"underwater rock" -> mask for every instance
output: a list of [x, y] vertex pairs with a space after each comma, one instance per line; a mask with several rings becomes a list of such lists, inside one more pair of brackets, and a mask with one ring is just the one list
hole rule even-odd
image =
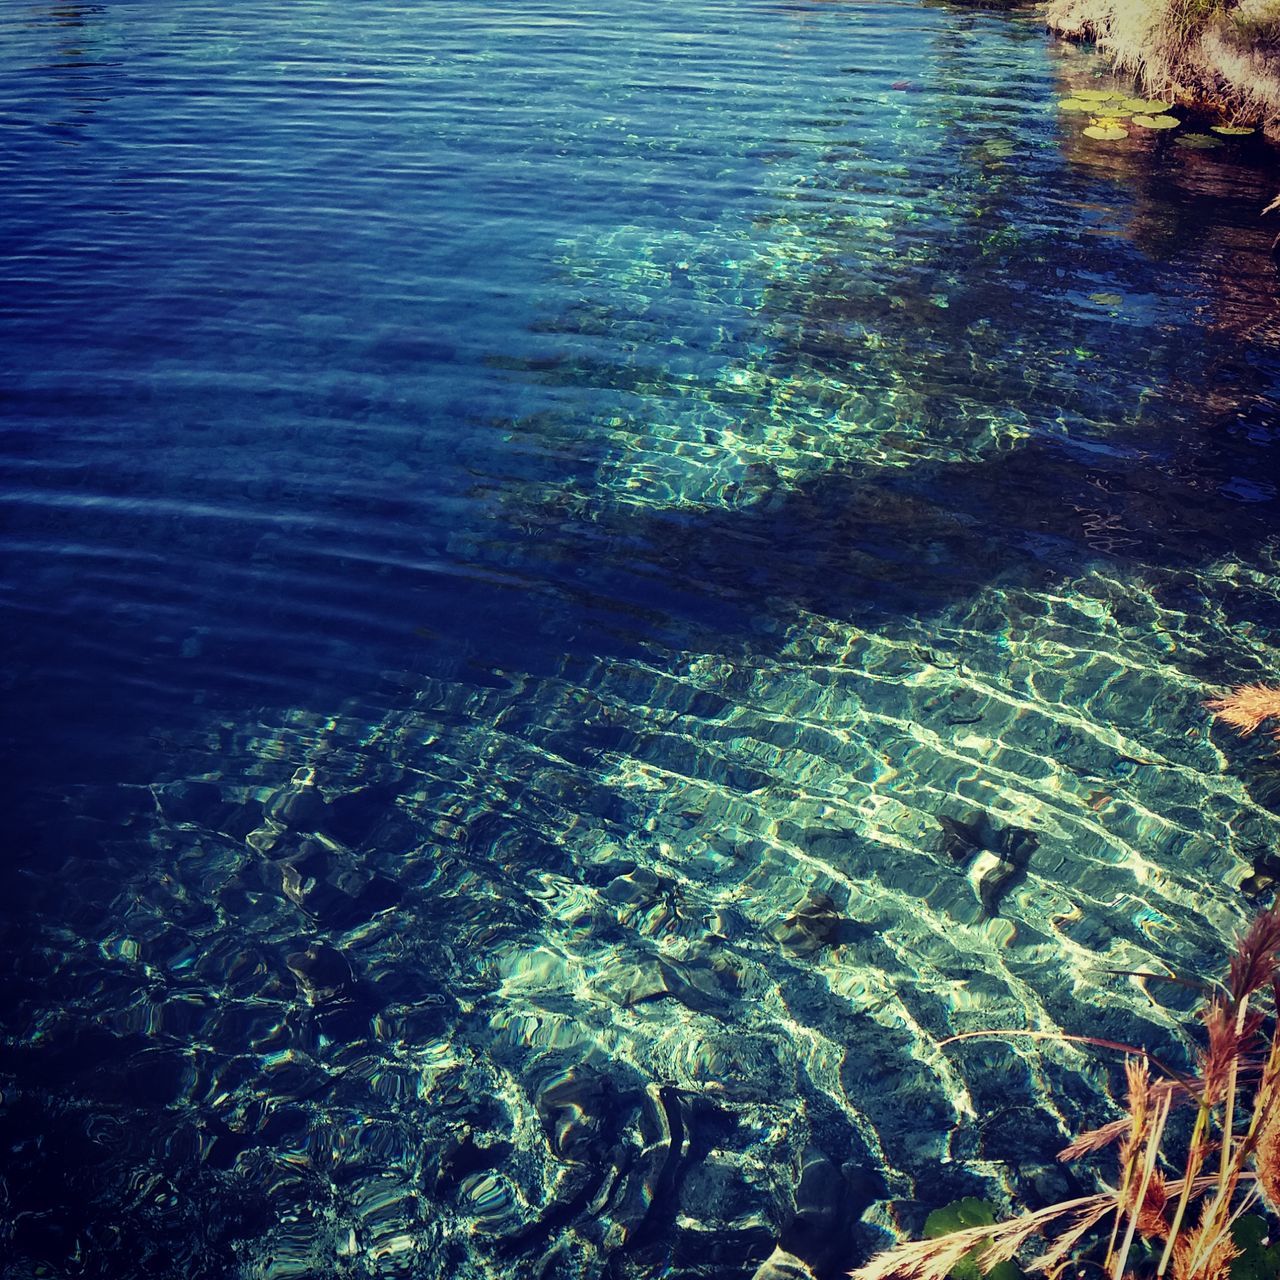
[[967, 878], [982, 909], [982, 921], [997, 916], [1000, 902], [1006, 892], [1019, 880], [1024, 877], [1026, 864], [1011, 861], [992, 851], [984, 850], [975, 859], [968, 871]]
[[319, 1006], [353, 1000], [356, 992], [356, 979], [350, 964], [338, 950], [326, 943], [313, 941], [302, 951], [289, 954], [286, 958], [286, 965], [293, 974], [300, 993], [310, 1006]]
[[663, 882], [655, 873], [647, 868], [637, 867], [624, 875], [617, 876], [600, 891], [600, 896], [607, 901], [621, 905], [647, 905], [658, 900], [662, 894]]
[[265, 811], [267, 817], [289, 829], [297, 831], [314, 832], [325, 828], [328, 818], [329, 806], [319, 789], [312, 784], [277, 792], [266, 804]]
[[656, 1204], [662, 1203], [674, 1183], [680, 1159], [684, 1130], [674, 1089], [648, 1085], [633, 1104], [631, 1114], [620, 1127], [626, 1139], [616, 1145], [612, 1154], [612, 1167], [606, 1174], [602, 1189], [608, 1198], [602, 1201], [598, 1195], [587, 1207], [593, 1221], [579, 1225], [587, 1236], [598, 1234], [601, 1247], [612, 1249], [634, 1244]]
[[429, 1179], [437, 1194], [442, 1194], [473, 1174], [499, 1166], [513, 1151], [512, 1143], [495, 1139], [490, 1145], [482, 1145], [476, 1139], [469, 1125], [459, 1131], [451, 1132], [429, 1160]]
[[546, 1131], [551, 1148], [557, 1157], [568, 1162], [580, 1162], [588, 1159], [601, 1134], [606, 1110], [608, 1081], [596, 1072], [579, 1066], [573, 1066], [549, 1079], [538, 1091], [535, 1097], [535, 1107]]
[[506, 1234], [520, 1227], [523, 1221], [522, 1208], [511, 1182], [502, 1174], [487, 1171], [468, 1175], [458, 1188], [458, 1203], [461, 1211], [472, 1219], [471, 1230], [481, 1237], [494, 1237]]
[[617, 923], [652, 937], [675, 931], [687, 933], [701, 932], [698, 920], [690, 918], [677, 885], [671, 881], [660, 877], [648, 868], [632, 867], [624, 874], [616, 876], [600, 890], [600, 900], [612, 905]]
[[1257, 898], [1274, 889], [1275, 883], [1275, 876], [1268, 871], [1260, 870], [1255, 867], [1253, 873], [1241, 882], [1241, 891], [1248, 897]]
[[1240, 885], [1241, 890], [1247, 897], [1256, 898], [1274, 890], [1276, 884], [1280, 879], [1280, 857], [1264, 852], [1254, 857], [1251, 875], [1245, 878]]
[[724, 984], [725, 979], [732, 981], [732, 975], [716, 969], [709, 961], [701, 958], [679, 962], [665, 959], [645, 959], [639, 963], [617, 966], [607, 972], [596, 984], [599, 990], [617, 1003], [626, 1007], [670, 997], [694, 1011], [724, 1016], [732, 1006]]
[[738, 1152], [713, 1151], [684, 1172], [679, 1187], [679, 1207], [675, 1220], [673, 1258], [677, 1266], [703, 1268], [715, 1275], [744, 1268], [773, 1249], [776, 1230], [767, 1213], [768, 1198], [751, 1176], [749, 1158]]
[[77, 813], [122, 828], [131, 825], [139, 810], [139, 794], [144, 788], [126, 785], [92, 785], [67, 789], [68, 808]]
[[182, 780], [154, 788], [153, 794], [158, 808], [167, 820], [174, 823], [192, 823], [208, 826], [216, 826], [215, 818], [223, 807], [223, 798], [221, 790], [216, 784], [200, 781]]
[[813, 893], [796, 912], [769, 929], [770, 935], [785, 948], [800, 954], [812, 954], [823, 948], [837, 944], [844, 919], [836, 910], [833, 902], [825, 893]]
[[400, 852], [412, 845], [416, 834], [412, 825], [394, 805], [400, 791], [399, 780], [371, 785], [337, 795], [329, 800], [326, 815], [327, 829], [339, 840], [351, 847], [374, 841], [384, 851]]
[[1040, 841], [1034, 832], [1010, 824], [1002, 826], [985, 812], [974, 811], [966, 821], [939, 814], [938, 820], [943, 832], [942, 849], [956, 864], [973, 860], [967, 871], [967, 878], [982, 908], [982, 920], [997, 916], [1000, 901], [1012, 886], [1023, 878]]
[[814, 1280], [814, 1274], [803, 1261], [778, 1246], [753, 1274], [751, 1280]]
[[217, 784], [199, 780], [180, 780], [151, 788], [155, 803], [165, 820], [176, 825], [196, 825], [242, 839], [261, 822], [261, 806], [254, 800], [241, 801], [229, 800]]
[[281, 888], [286, 897], [313, 918], [335, 927], [348, 927], [396, 904], [400, 896], [399, 888], [393, 881], [363, 869], [341, 851], [318, 840], [304, 840], [296, 853], [280, 864]]
[[987, 847], [995, 838], [993, 826], [986, 814], [976, 814], [974, 820], [968, 822], [952, 818], [946, 815], [939, 815], [938, 819], [943, 831], [942, 849], [953, 862], [963, 862], [980, 850]]
[[848, 1193], [840, 1169], [818, 1148], [810, 1145], [803, 1154], [797, 1187], [795, 1216], [780, 1237], [778, 1246], [821, 1272], [846, 1254], [850, 1224], [855, 1215], [848, 1212]]
[[576, 1253], [588, 1242], [589, 1252], [604, 1255], [650, 1242], [649, 1227], [660, 1221], [664, 1230], [674, 1206], [672, 1195], [689, 1148], [687, 1109], [693, 1105], [673, 1086], [652, 1084], [628, 1088], [616, 1079], [577, 1063], [560, 1067], [533, 1089], [535, 1106], [554, 1156], [564, 1164], [555, 1177], [555, 1202], [543, 1216], [542, 1231], [570, 1227]]

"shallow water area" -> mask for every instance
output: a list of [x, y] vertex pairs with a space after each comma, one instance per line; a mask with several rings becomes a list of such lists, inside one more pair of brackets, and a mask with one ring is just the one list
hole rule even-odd
[[1213, 732], [1200, 701], [1223, 684], [1273, 677], [1277, 664], [1277, 284], [1259, 211], [1275, 193], [1275, 152], [1255, 138], [1190, 149], [1161, 134], [1097, 144], [1057, 108], [1070, 87], [1113, 83], [1092, 53], [1049, 42], [1031, 18], [919, 4], [392, 5], [11, 5], [0, 17], [0, 346], [7, 784], [0, 1123], [4, 1276], [749, 1278], [779, 1242], [827, 1278], [958, 1194], [1042, 1198], [1071, 1188], [1053, 1155], [1082, 1122], [1109, 1114], [1109, 1065], [1071, 1047], [940, 1040], [989, 1025], [1087, 1032], [1184, 1053], [1186, 994], [1114, 970], [1212, 970], [1250, 906], [1238, 887], [1277, 839], [1278, 768], [1267, 746]]

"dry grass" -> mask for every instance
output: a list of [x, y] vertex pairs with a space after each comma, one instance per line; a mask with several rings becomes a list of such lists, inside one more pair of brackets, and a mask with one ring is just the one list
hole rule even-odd
[[1238, 686], [1222, 697], [1206, 701], [1203, 705], [1213, 713], [1215, 717], [1234, 728], [1243, 736], [1253, 734], [1267, 719], [1280, 718], [1280, 688], [1259, 683]]
[[[987, 1241], [978, 1265], [984, 1270], [1017, 1254], [1035, 1235], [1048, 1238], [1046, 1250], [1023, 1265], [1055, 1278], [1078, 1266], [1082, 1252], [1096, 1244], [1101, 1251], [1100, 1231], [1108, 1229], [1101, 1265], [1110, 1280], [1136, 1280], [1147, 1275], [1178, 1280], [1229, 1280], [1231, 1260], [1238, 1255], [1231, 1230], [1239, 1215], [1263, 1198], [1274, 1210], [1280, 1202], [1280, 1024], [1273, 1016], [1280, 1003], [1280, 904], [1258, 917], [1238, 941], [1224, 982], [1207, 997], [1201, 1013], [1205, 1037], [1194, 1074], [1184, 1075], [1161, 1068], [1165, 1078], [1152, 1077], [1152, 1059], [1142, 1049], [1128, 1046], [1126, 1115], [1120, 1120], [1079, 1137], [1059, 1157], [1071, 1160], [1113, 1146], [1117, 1157], [1116, 1184], [1097, 1195], [1061, 1203], [1007, 1221], [889, 1250], [852, 1274], [855, 1280], [942, 1280], [966, 1253]], [[1174, 1106], [1196, 1107], [1190, 1139], [1174, 1151], [1166, 1126]], [[1146, 1240], [1151, 1264], [1140, 1264], [1134, 1245], [1136, 1238]], [[1261, 1010], [1260, 992], [1268, 990], [1270, 1017]]]
[[1108, 54], [1118, 69], [1138, 77], [1148, 92], [1183, 97], [1191, 92], [1185, 69], [1188, 52], [1213, 15], [1225, 7], [1224, 0], [1051, 0], [1045, 16], [1050, 27], [1063, 34], [1093, 39], [1101, 50]]
[[1136, 76], [1147, 93], [1218, 110], [1232, 120], [1273, 126], [1280, 121], [1280, 0], [1049, 0], [1045, 13], [1047, 26], [1064, 36], [1094, 40], [1120, 71]]

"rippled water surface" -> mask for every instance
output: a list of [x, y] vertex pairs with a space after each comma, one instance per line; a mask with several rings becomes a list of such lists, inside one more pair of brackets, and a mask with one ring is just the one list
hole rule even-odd
[[1071, 1187], [1052, 1155], [1083, 1118], [1107, 1115], [1108, 1065], [1065, 1047], [938, 1042], [957, 1030], [1014, 1025], [1142, 1039], [1176, 1056], [1187, 997], [1110, 971], [1214, 965], [1249, 904], [1238, 887], [1276, 840], [1280, 773], [1267, 748], [1212, 734], [1200, 702], [1213, 687], [1277, 673], [1278, 292], [1258, 211], [1276, 192], [1274, 153], [1254, 139], [1190, 149], [1166, 134], [1096, 145], [1056, 107], [1068, 86], [1111, 82], [1091, 53], [1049, 43], [1033, 19], [921, 4], [666, 0], [465, 5], [449, 0], [13, 3], [0, 11], [0, 405], [5, 693], [0, 1273], [6, 1276], [748, 1279], [778, 1243], [829, 1278], [940, 1201], [971, 1192], [1038, 1203]]

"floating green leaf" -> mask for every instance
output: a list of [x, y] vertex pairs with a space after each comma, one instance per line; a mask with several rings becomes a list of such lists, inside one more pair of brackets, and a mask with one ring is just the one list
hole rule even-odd
[[1198, 149], [1209, 149], [1219, 147], [1223, 144], [1217, 139], [1208, 134], [1198, 133], [1184, 134], [1175, 140], [1178, 145], [1189, 148]]
[[[973, 1227], [995, 1225], [997, 1206], [974, 1197], [967, 1197], [932, 1212], [925, 1221], [924, 1234], [927, 1239], [934, 1239]], [[982, 1280], [982, 1272], [976, 1261], [986, 1247], [985, 1243], [975, 1248], [958, 1263], [949, 1274], [952, 1280]], [[1023, 1271], [1012, 1262], [1004, 1262], [990, 1269], [986, 1274], [988, 1280], [1023, 1280]]]
[[1280, 1245], [1270, 1243], [1268, 1239], [1269, 1229], [1266, 1220], [1256, 1215], [1244, 1215], [1238, 1219], [1232, 1228], [1232, 1240], [1242, 1252], [1230, 1264], [1231, 1280], [1276, 1280], [1280, 1275]]
[[1118, 125], [1090, 125], [1083, 130], [1085, 136], [1096, 139], [1110, 141], [1123, 139], [1128, 137], [1128, 131]]
[[1126, 96], [1119, 92], [1096, 89], [1076, 89], [1072, 91], [1073, 97], [1097, 103], [1105, 101], [1122, 99]]
[[1123, 101], [1122, 106], [1127, 109], [1134, 112], [1144, 112], [1149, 109], [1148, 100], [1141, 98], [1128, 98]]
[[1097, 104], [1078, 98], [1067, 98], [1059, 100], [1058, 106], [1061, 110], [1071, 112], [1091, 112], [1095, 110]]
[[1132, 123], [1143, 128], [1158, 130], [1170, 129], [1178, 126], [1180, 122], [1177, 118], [1170, 115], [1155, 115], [1137, 114], [1132, 117]]
[[1215, 125], [1211, 127], [1213, 132], [1221, 135], [1234, 137], [1250, 135], [1257, 131], [1252, 127], [1221, 125]]
[[1167, 112], [1173, 104], [1171, 102], [1159, 99], [1148, 99], [1145, 103], [1144, 109], [1147, 113], [1156, 114]]
[[1123, 296], [1117, 293], [1111, 292], [1096, 292], [1089, 295], [1089, 299], [1097, 304], [1111, 307], [1120, 306], [1123, 302]]

